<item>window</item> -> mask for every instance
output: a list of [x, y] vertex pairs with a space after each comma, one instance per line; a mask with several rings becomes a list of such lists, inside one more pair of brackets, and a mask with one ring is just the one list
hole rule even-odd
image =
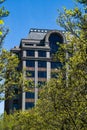
[[34, 50], [27, 50], [26, 52], [27, 56], [34, 56], [35, 54]]
[[19, 109], [19, 105], [17, 104], [13, 104], [13, 109], [19, 110], [17, 109]]
[[58, 47], [60, 47], [56, 44], [59, 43], [63, 43], [63, 38], [60, 34], [56, 33], [52, 33], [49, 38], [49, 41], [51, 52], [50, 51], [51, 55], [56, 53], [58, 51]]
[[35, 94], [34, 96], [34, 92], [26, 92], [26, 98], [34, 98]]
[[13, 104], [18, 104], [18, 99], [14, 99], [16, 100], [13, 100]]
[[46, 51], [39, 50], [38, 53], [38, 57], [46, 57]]
[[52, 69], [59, 68], [62, 66], [60, 62], [51, 62], [51, 67]]
[[35, 61], [31, 60], [27, 60], [26, 63], [26, 67], [35, 67]]
[[35, 71], [31, 71], [27, 70], [26, 72], [26, 76], [29, 77], [35, 77]]
[[41, 78], [46, 78], [47, 76], [47, 72], [43, 71], [38, 71], [38, 77]]
[[38, 67], [41, 67], [46, 68], [47, 64], [47, 62], [45, 61], [38, 61]]
[[32, 108], [33, 106], [34, 108], [34, 103], [32, 102], [26, 102], [25, 104], [25, 108], [28, 109]]
[[13, 100], [13, 109], [14, 109], [18, 110], [19, 108], [18, 99], [14, 99], [16, 100]]
[[33, 46], [32, 42], [31, 44], [29, 43], [25, 43], [26, 46]]
[[15, 53], [17, 57], [19, 57], [19, 53], [15, 52], [17, 53]]

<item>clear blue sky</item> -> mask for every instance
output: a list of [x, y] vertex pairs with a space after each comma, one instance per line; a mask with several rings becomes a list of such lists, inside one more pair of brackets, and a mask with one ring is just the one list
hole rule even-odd
[[[5, 37], [4, 47], [9, 50], [15, 46], [19, 45], [21, 38], [26, 38], [31, 27], [32, 28], [49, 29], [62, 29], [57, 25], [56, 20], [58, 15], [57, 13], [57, 9], [62, 9], [62, 7], [66, 6], [68, 9], [73, 7], [74, 3], [72, 2], [75, 0], [5, 0], [7, 1], [3, 3], [3, 6], [5, 6], [5, 8], [9, 10], [10, 14], [9, 16], [5, 18], [5, 25], [9, 27], [10, 31], [6, 38]], [[0, 113], [4, 112], [3, 111], [4, 103], [0, 103]]]
[[4, 46], [8, 49], [10, 49], [17, 45], [19, 45], [21, 38], [23, 38], [27, 37], [28, 33], [30, 29], [30, 28], [53, 29], [60, 29], [57, 24], [56, 21], [58, 15], [57, 13], [57, 9], [62, 9], [62, 7], [66, 6], [68, 8], [72, 8], [73, 6], [73, 0], [5, 0], [7, 1], [3, 3], [4, 7], [10, 11], [10, 15], [9, 16], [5, 18], [5, 25], [9, 27], [10, 31], [6, 39], [5, 40]]

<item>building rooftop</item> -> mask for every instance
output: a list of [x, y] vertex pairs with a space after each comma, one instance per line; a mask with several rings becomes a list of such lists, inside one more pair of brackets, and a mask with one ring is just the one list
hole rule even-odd
[[27, 39], [39, 40], [43, 40], [49, 30], [43, 29], [30, 29], [29, 35], [28, 35]]
[[[48, 32], [53, 31], [57, 31], [55, 30], [43, 29], [41, 29], [31, 28], [28, 35], [26, 39], [39, 40], [43, 40]], [[61, 30], [56, 30], [58, 31], [63, 33], [65, 31]]]

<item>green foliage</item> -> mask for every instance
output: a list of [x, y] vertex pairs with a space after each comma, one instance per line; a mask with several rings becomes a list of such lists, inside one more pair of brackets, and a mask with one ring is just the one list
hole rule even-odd
[[0, 0], [0, 4], [6, 1], [7, 0]]
[[0, 121], [1, 121], [0, 124], [0, 130], [36, 130], [37, 124], [36, 125], [37, 121], [37, 115], [36, 115], [34, 110], [32, 108], [32, 110], [21, 112], [22, 111], [16, 112], [13, 114], [7, 115], [5, 112], [4, 116]]
[[6, 99], [11, 98], [15, 95], [15, 89], [13, 88], [17, 88], [19, 89], [19, 93], [23, 91], [27, 91], [29, 90], [29, 86], [32, 86], [32, 81], [30, 80], [27, 81], [25, 77], [23, 76], [23, 72], [19, 71], [18, 70], [19, 62], [20, 62], [17, 56], [13, 54], [12, 53], [5, 50], [2, 50], [2, 52], [0, 56], [0, 100], [4, 99], [3, 96], [4, 93], [6, 93], [5, 96]]
[[79, 3], [87, 5], [87, 0], [77, 0], [78, 3], [79, 1]]
[[0, 56], [0, 82], [1, 80], [0, 84], [1, 82], [0, 87], [0, 94], [3, 95], [1, 94], [6, 92], [7, 94], [7, 91], [11, 91], [12, 86], [15, 86], [17, 83], [16, 79], [17, 80], [18, 80], [16, 74], [17, 76], [17, 72], [15, 68], [16, 68], [19, 62], [17, 57], [14, 55], [13, 55], [9, 52], [5, 50], [2, 50], [2, 52]]
[[[9, 30], [9, 29], [4, 26], [4, 22], [3, 18], [8, 16], [9, 15], [9, 11], [4, 8], [4, 6], [1, 6], [0, 9], [0, 49], [1, 49], [3, 41], [7, 34]], [[1, 4], [6, 1], [4, 0], [0, 0], [0, 4]]]
[[87, 120], [86, 122], [87, 114], [87, 13], [86, 15], [85, 11], [82, 11], [78, 8], [76, 7], [72, 10], [68, 10], [64, 7], [64, 13], [59, 12], [59, 15], [57, 20], [59, 25], [61, 25], [68, 33], [66, 31], [66, 38], [68, 42], [69, 40], [69, 44], [60, 45], [60, 49], [59, 49], [57, 54], [56, 55], [56, 59], [60, 60], [64, 66], [63, 67], [59, 72], [58, 74], [58, 78], [51, 80], [43, 90], [36, 108], [37, 108], [39, 116], [42, 118], [44, 126], [44, 128], [52, 130], [54, 129], [65, 130], [86, 130], [87, 128]]

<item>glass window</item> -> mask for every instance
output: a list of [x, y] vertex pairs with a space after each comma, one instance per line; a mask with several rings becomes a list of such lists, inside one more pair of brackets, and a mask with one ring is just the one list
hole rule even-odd
[[60, 62], [51, 62], [51, 67], [52, 69], [59, 68], [62, 66]]
[[27, 46], [33, 46], [33, 44], [27, 43], [24, 44]]
[[28, 109], [32, 108], [33, 106], [34, 108], [34, 103], [32, 102], [26, 102], [25, 104], [25, 108]]
[[35, 71], [31, 71], [27, 70], [26, 72], [26, 76], [29, 77], [35, 77]]
[[18, 52], [15, 53], [18, 58], [20, 53], [16, 53]]
[[18, 99], [14, 99], [16, 100], [13, 100], [13, 109], [14, 109], [18, 110], [19, 108]]
[[38, 53], [38, 57], [46, 57], [46, 51], [39, 50]]
[[13, 109], [18, 110], [19, 109], [19, 105], [17, 104], [13, 104]]
[[18, 104], [18, 99], [14, 99], [16, 100], [13, 100], [13, 104]]
[[51, 51], [51, 55], [56, 53], [58, 51], [58, 47], [59, 47], [57, 43], [63, 43], [63, 38], [60, 34], [54, 33], [52, 33], [49, 38], [49, 42]]
[[33, 50], [27, 50], [26, 52], [27, 56], [34, 56], [35, 55], [35, 51]]
[[45, 61], [38, 61], [38, 67], [41, 67], [46, 68], [47, 64], [47, 62]]
[[26, 92], [26, 98], [34, 98], [35, 94], [34, 96], [34, 92]]
[[38, 71], [38, 77], [41, 78], [46, 78], [47, 76], [47, 72], [45, 71]]
[[26, 67], [35, 67], [35, 61], [31, 60], [27, 60], [26, 63]]

